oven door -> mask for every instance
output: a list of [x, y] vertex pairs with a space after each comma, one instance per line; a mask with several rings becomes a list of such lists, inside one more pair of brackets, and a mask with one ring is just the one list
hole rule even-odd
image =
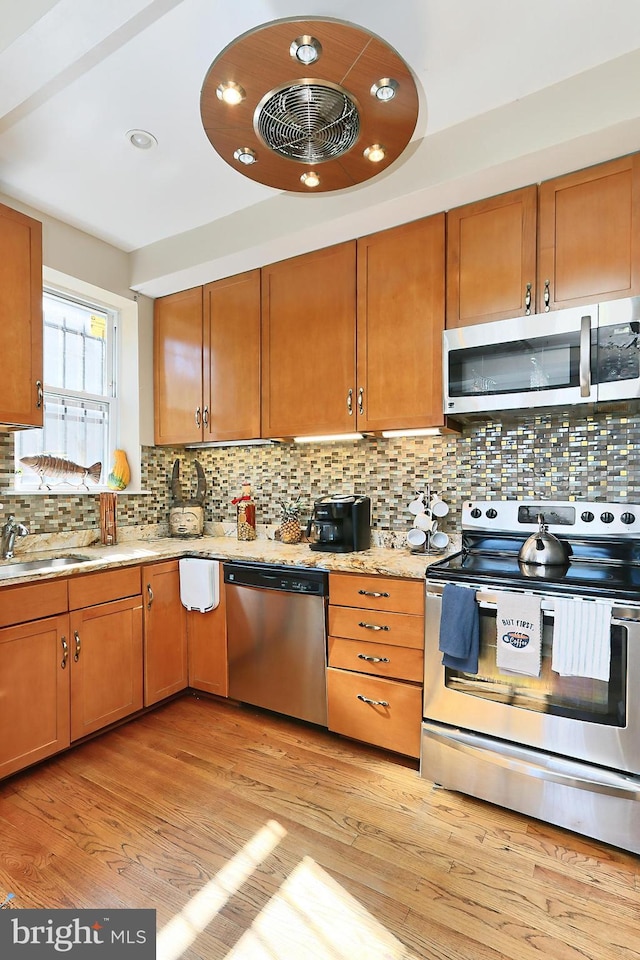
[[425, 608], [426, 638], [424, 669], [424, 719], [457, 726], [518, 744], [528, 745], [560, 755], [631, 773], [640, 772], [640, 655], [640, 607], [614, 606], [611, 625], [611, 672], [609, 682], [586, 678], [562, 676], [551, 670], [554, 624], [553, 597], [543, 596], [542, 666], [539, 677], [500, 674], [496, 665], [496, 626], [497, 592], [478, 588], [476, 594], [480, 615], [480, 648], [479, 671], [475, 676], [443, 667], [438, 646], [443, 584], [428, 583]]

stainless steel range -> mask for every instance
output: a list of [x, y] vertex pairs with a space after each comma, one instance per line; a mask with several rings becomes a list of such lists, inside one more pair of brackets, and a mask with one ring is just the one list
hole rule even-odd
[[[424, 712], [421, 751], [421, 776], [441, 785], [536, 817], [640, 854], [640, 505], [557, 501], [467, 501], [462, 508], [462, 551], [428, 566], [426, 574]], [[566, 562], [551, 564], [523, 563], [519, 558], [524, 542], [538, 531], [540, 514], [549, 539], [558, 538], [565, 547]]]

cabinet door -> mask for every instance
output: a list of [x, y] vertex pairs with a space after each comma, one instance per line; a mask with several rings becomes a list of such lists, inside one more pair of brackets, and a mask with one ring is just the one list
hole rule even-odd
[[186, 611], [180, 599], [179, 563], [177, 559], [143, 567], [144, 624], [144, 703], [146, 707], [187, 687], [188, 682]]
[[535, 310], [537, 187], [533, 185], [518, 190], [456, 208], [447, 213], [447, 274], [446, 327], [451, 328], [516, 317]]
[[0, 672], [0, 728], [3, 734], [0, 740], [0, 777], [6, 776], [62, 750], [70, 745], [70, 721], [69, 692], [70, 670], [68, 618], [67, 614], [0, 630], [0, 653], [3, 668]]
[[444, 213], [417, 221], [358, 240], [357, 396], [355, 400], [358, 430], [375, 430], [439, 426], [444, 423], [442, 393], [442, 333], [444, 328], [445, 228]]
[[142, 708], [142, 598], [138, 596], [74, 611], [70, 615], [69, 657], [71, 672], [71, 739], [76, 740], [119, 720]]
[[203, 344], [202, 287], [197, 287], [156, 300], [154, 308], [154, 389], [155, 443], [160, 444], [195, 442], [203, 440]]
[[548, 307], [554, 309], [640, 294], [640, 154], [635, 154], [542, 183], [539, 190], [538, 305], [539, 313], [546, 308], [545, 291], [548, 290]]
[[0, 203], [0, 355], [3, 359], [2, 377], [0, 381], [0, 423], [21, 426], [43, 426], [42, 384], [43, 378], [42, 256], [42, 224]]
[[204, 439], [217, 440], [255, 439], [260, 437], [260, 356], [261, 312], [260, 270], [255, 270], [208, 284], [204, 288], [204, 315], [205, 351], [209, 358], [209, 365], [204, 371], [204, 387], [205, 405], [208, 409], [204, 429]]
[[226, 604], [223, 569], [220, 564], [219, 576], [220, 601], [218, 607], [203, 614], [196, 611], [187, 611], [188, 659], [189, 687], [221, 696], [228, 696], [228, 671], [226, 617]]
[[283, 437], [351, 432], [356, 429], [355, 403], [356, 241], [344, 243], [262, 268], [262, 432], [264, 437]]

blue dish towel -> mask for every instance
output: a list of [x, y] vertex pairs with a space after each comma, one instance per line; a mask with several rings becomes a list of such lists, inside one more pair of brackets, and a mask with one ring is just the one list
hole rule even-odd
[[443, 653], [442, 664], [453, 669], [470, 674], [478, 674], [479, 638], [479, 614], [475, 590], [453, 584], [446, 584], [443, 591], [439, 641], [439, 650]]

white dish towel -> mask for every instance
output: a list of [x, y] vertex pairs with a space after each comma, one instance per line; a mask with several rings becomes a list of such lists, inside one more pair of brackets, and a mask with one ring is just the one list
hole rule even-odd
[[541, 597], [531, 594], [505, 593], [497, 594], [496, 641], [496, 662], [498, 670], [502, 673], [514, 673], [536, 677], [540, 676], [541, 660], [542, 628]]
[[180, 594], [182, 604], [189, 610], [193, 610], [204, 613], [217, 607], [219, 603], [219, 561], [200, 558], [183, 558], [179, 560]]
[[612, 602], [576, 599], [556, 598], [554, 602], [555, 617], [552, 656], [552, 669], [561, 675], [591, 678], [608, 682], [610, 678], [611, 634], [611, 618]]

